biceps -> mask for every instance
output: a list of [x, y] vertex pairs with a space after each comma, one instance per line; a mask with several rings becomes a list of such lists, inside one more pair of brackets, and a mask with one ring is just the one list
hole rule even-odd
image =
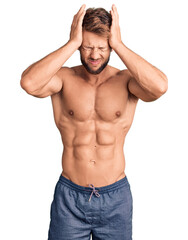
[[130, 78], [129, 82], [128, 83], [128, 88], [129, 92], [138, 98], [139, 98], [144, 101], [146, 102], [155, 101], [157, 98], [151, 94], [145, 91], [137, 82], [134, 78]]
[[62, 88], [63, 86], [63, 82], [61, 78], [57, 74], [53, 76], [51, 79], [42, 89], [35, 91], [32, 95], [36, 97], [42, 98], [47, 97], [59, 92]]

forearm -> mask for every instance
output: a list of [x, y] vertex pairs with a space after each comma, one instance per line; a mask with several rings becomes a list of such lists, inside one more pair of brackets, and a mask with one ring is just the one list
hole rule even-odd
[[65, 45], [53, 52], [49, 54], [40, 60], [30, 66], [22, 73], [21, 80], [21, 85], [30, 88], [30, 91], [34, 91], [41, 88], [47, 84], [50, 80], [62, 66], [70, 57], [77, 49], [78, 47], [74, 41], [70, 41], [65, 44]]
[[167, 78], [165, 74], [138, 55], [132, 51], [128, 48], [121, 42], [116, 46], [115, 51], [129, 70], [132, 76], [143, 89], [150, 92], [154, 91], [154, 92], [159, 89], [162, 91], [166, 86], [167, 82]]

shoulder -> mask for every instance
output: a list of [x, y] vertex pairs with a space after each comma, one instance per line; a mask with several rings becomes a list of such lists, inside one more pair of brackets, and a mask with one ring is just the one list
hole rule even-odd
[[68, 67], [64, 67], [64, 66], [60, 68], [58, 72], [61, 76], [62, 74], [62, 78], [64, 75], [68, 75], [73, 74], [74, 70], [73, 72], [72, 68]]
[[125, 86], [128, 92], [128, 96], [129, 100], [133, 100], [135, 102], [139, 101], [138, 100], [138, 98], [129, 91], [129, 87], [128, 87], [130, 79], [132, 78], [132, 74], [131, 73], [128, 69], [123, 69], [125, 70], [120, 70], [117, 74], [122, 80], [123, 81], [124, 81]]
[[129, 70], [127, 69], [123, 69], [125, 70], [120, 70], [118, 73], [118, 75], [127, 80], [129, 80], [131, 76], [131, 74]]
[[82, 65], [77, 65], [79, 66], [67, 67], [62, 67], [61, 69], [62, 73], [72, 75], [77, 76], [81, 74]]
[[127, 69], [121, 70], [117, 68], [110, 66], [109, 67], [112, 75], [115, 76], [119, 77], [125, 80], [125, 79], [129, 79], [129, 78], [131, 75], [130, 71]]
[[62, 82], [65, 83], [63, 82], [67, 80], [65, 79], [70, 79], [72, 77], [77, 75], [78, 73], [77, 74], [78, 68], [80, 66], [70, 67], [64, 67], [64, 66], [60, 68], [56, 74], [60, 79], [61, 77]]
[[118, 75], [120, 71], [121, 70], [112, 66], [108, 65], [108, 69], [109, 75], [113, 76], [111, 77], [115, 76], [119, 76]]

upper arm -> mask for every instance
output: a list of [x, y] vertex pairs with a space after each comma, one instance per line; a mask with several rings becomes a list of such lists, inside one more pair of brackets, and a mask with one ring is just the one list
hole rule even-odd
[[39, 98], [44, 98], [52, 95], [56, 93], [57, 93], [62, 90], [63, 86], [64, 79], [67, 69], [68, 68], [63, 67], [62, 68], [57, 71], [57, 72], [50, 80], [45, 86], [40, 89], [39, 89], [32, 93], [30, 94], [32, 95]]
[[147, 92], [142, 88], [140, 86], [134, 78], [130, 78], [128, 81], [128, 85], [127, 85], [129, 92], [138, 98], [139, 98], [144, 101], [146, 102], [155, 101], [158, 97], [155, 96], [150, 93]]
[[157, 97], [151, 93], [145, 91], [137, 82], [132, 76], [129, 70], [126, 70], [128, 76], [127, 81], [127, 88], [129, 92], [130, 97], [132, 94], [133, 96], [142, 100], [146, 102], [154, 101], [159, 97]]

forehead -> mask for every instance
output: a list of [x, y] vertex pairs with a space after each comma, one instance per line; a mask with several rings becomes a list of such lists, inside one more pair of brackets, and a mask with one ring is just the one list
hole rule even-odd
[[94, 33], [86, 31], [83, 31], [83, 40], [82, 44], [85, 45], [98, 47], [99, 46], [108, 46], [108, 39], [104, 37], [98, 35]]

